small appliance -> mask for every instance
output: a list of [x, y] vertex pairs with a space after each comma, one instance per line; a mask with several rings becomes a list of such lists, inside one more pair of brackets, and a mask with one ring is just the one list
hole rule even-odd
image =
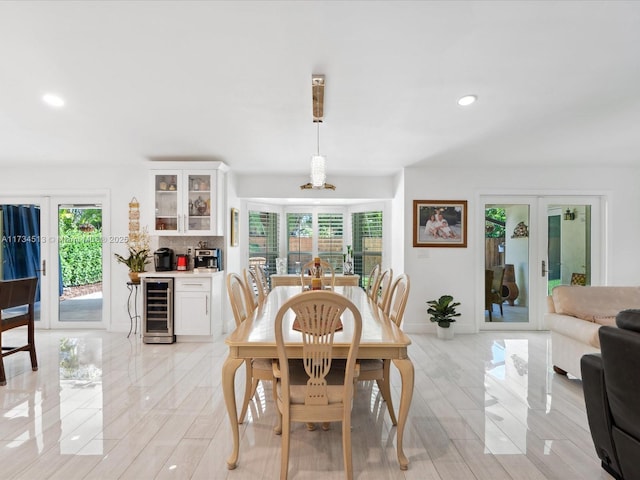
[[222, 270], [222, 264], [221, 249], [195, 249], [194, 268], [203, 269], [207, 269], [215, 271], [219, 271]]
[[156, 271], [169, 271], [173, 270], [174, 253], [172, 249], [164, 247], [165, 248], [160, 248], [154, 252], [154, 265]]
[[180, 271], [184, 271], [188, 270], [189, 260], [189, 255], [185, 254], [177, 254], [176, 257], [176, 270]]

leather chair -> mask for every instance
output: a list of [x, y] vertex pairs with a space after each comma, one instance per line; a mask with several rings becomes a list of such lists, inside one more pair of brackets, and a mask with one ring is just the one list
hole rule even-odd
[[584, 355], [581, 359], [581, 368], [586, 408], [589, 425], [596, 452], [601, 461], [602, 468], [617, 479], [631, 480], [640, 478], [640, 410], [640, 333], [640, 310], [634, 309], [621, 311], [616, 318], [617, 327], [604, 326], [599, 329], [601, 353]]

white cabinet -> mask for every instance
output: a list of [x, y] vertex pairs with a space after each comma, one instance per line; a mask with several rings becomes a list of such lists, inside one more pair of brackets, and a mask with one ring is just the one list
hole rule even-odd
[[211, 335], [212, 321], [211, 313], [212, 299], [212, 278], [195, 277], [193, 278], [176, 278], [175, 283], [174, 306], [174, 333], [177, 335]]
[[221, 162], [204, 162], [195, 169], [154, 169], [150, 170], [153, 212], [153, 226], [150, 233], [156, 235], [204, 235], [219, 236], [223, 235], [222, 208], [224, 204], [224, 172], [221, 168]]

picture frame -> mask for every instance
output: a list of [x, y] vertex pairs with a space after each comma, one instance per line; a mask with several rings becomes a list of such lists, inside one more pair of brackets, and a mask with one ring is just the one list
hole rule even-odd
[[467, 248], [467, 200], [413, 200], [413, 247], [452, 247]]
[[234, 247], [238, 245], [239, 223], [239, 211], [235, 208], [231, 208], [231, 212], [230, 239], [230, 246]]

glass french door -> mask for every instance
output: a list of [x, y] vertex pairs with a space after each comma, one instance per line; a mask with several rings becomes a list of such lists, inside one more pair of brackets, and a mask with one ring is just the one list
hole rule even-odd
[[582, 285], [601, 284], [604, 270], [603, 239], [603, 217], [600, 197], [592, 196], [483, 196], [480, 201], [485, 228], [481, 230], [483, 250], [482, 269], [478, 276], [479, 291], [477, 297], [483, 310], [479, 323], [481, 329], [519, 330], [544, 329], [543, 316], [546, 311], [547, 297], [556, 285], [567, 284]]
[[85, 196], [67, 198], [52, 196], [34, 197], [0, 197], [0, 277], [5, 280], [37, 276], [39, 280], [35, 312], [36, 328], [104, 328], [107, 308], [102, 299], [102, 285], [104, 258], [108, 258], [109, 244], [104, 241], [102, 198]]

